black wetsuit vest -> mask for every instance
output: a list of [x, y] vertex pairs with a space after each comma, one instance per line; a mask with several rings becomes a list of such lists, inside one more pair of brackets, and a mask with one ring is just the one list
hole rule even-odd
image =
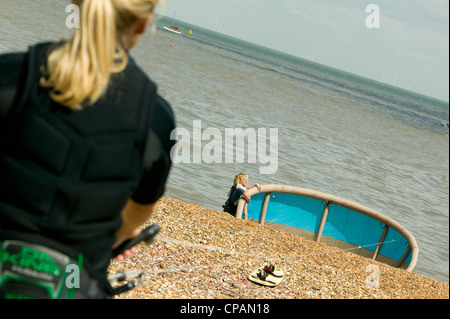
[[[100, 271], [106, 270], [111, 257], [111, 247], [115, 240], [115, 233], [121, 224], [120, 213], [125, 204], [142, 182], [142, 177], [145, 172], [144, 157], [150, 162], [155, 161], [157, 157], [147, 150], [152, 147], [162, 147], [156, 138], [154, 142], [159, 145], [149, 147], [149, 130], [158, 96], [156, 87], [131, 59], [123, 72], [113, 75], [107, 93], [99, 101], [81, 111], [72, 111], [52, 101], [49, 97], [48, 90], [39, 86], [40, 70], [46, 63], [46, 57], [53, 44], [40, 44], [30, 48], [24, 63], [24, 67], [15, 100], [9, 112], [0, 124], [0, 241], [7, 234], [26, 234], [34, 238], [40, 238], [40, 243], [58, 242], [82, 254]], [[157, 194], [140, 194], [140, 198], [151, 197], [147, 202], [152, 202], [162, 195], [163, 189]], [[167, 179], [168, 168], [160, 169], [163, 180]], [[164, 165], [170, 166], [166, 155]], [[174, 127], [172, 121], [168, 128]]]
[[234, 216], [236, 215], [237, 207], [237, 205], [231, 200], [237, 188], [237, 184], [234, 184], [230, 189], [228, 195], [228, 197], [225, 203], [222, 207], [224, 208], [224, 212], [227, 212]]

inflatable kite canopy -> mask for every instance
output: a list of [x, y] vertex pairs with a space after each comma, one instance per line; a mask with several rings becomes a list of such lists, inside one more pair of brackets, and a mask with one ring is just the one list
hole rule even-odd
[[417, 262], [419, 250], [414, 236], [404, 227], [393, 219], [363, 205], [332, 195], [308, 189], [293, 186], [269, 184], [263, 185], [260, 191], [256, 188], [248, 190], [251, 200], [247, 205], [244, 199], [240, 199], [235, 217], [258, 220], [260, 224], [266, 224], [280, 230], [298, 235], [352, 252], [411, 272], [414, 268]]

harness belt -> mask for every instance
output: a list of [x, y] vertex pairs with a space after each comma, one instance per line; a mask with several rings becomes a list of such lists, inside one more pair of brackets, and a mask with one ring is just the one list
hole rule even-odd
[[107, 298], [108, 294], [104, 290], [100, 289], [98, 281], [92, 278], [83, 267], [83, 255], [79, 253], [77, 259], [72, 258], [62, 252], [40, 245], [19, 240], [6, 240], [0, 242], [0, 298], [7, 299], [66, 299]]

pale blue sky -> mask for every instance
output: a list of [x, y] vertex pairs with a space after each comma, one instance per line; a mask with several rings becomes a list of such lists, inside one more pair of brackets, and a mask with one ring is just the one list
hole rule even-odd
[[[219, 20], [228, 25], [227, 33], [231, 36], [304, 58], [312, 58], [319, 63], [407, 89], [449, 102], [449, 0], [278, 0], [166, 0], [164, 14], [170, 17], [176, 12], [175, 18], [207, 29], [214, 30]], [[375, 3], [380, 9], [380, 29], [368, 29], [365, 24], [368, 14], [365, 7]]]

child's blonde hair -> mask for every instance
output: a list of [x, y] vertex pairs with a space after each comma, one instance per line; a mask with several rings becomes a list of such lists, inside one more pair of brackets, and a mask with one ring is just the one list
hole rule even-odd
[[248, 175], [244, 173], [240, 173], [236, 175], [234, 179], [234, 184], [240, 184], [240, 182], [241, 178], [248, 179]]

